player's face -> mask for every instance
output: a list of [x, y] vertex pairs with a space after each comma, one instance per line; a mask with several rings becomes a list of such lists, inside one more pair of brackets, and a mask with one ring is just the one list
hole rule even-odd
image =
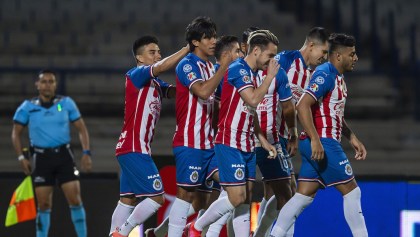
[[341, 55], [342, 57], [342, 64], [344, 71], [353, 71], [356, 63], [358, 60], [358, 58], [356, 52], [355, 47], [346, 47], [345, 49], [344, 47]]
[[57, 85], [55, 76], [51, 73], [43, 73], [39, 75], [39, 80], [36, 82], [36, 86], [38, 90], [40, 95], [44, 97], [51, 98], [55, 95], [55, 93]]
[[204, 38], [204, 35], [203, 38], [199, 41], [195, 41], [194, 44], [196, 46], [195, 51], [199, 56], [202, 55], [206, 57], [214, 55], [216, 43], [216, 36], [214, 36], [210, 38]]
[[309, 62], [310, 60], [309, 65], [313, 66], [317, 66], [327, 60], [328, 52], [328, 42], [323, 43], [325, 44], [319, 43], [314, 43], [311, 49], [311, 52]]
[[266, 70], [268, 67], [270, 60], [273, 59], [277, 52], [277, 46], [274, 44], [270, 42], [266, 48], [258, 55], [257, 56], [257, 69], [262, 70]]
[[230, 51], [231, 57], [232, 55], [232, 60], [236, 60], [237, 58], [242, 57], [243, 59], [244, 55], [241, 50], [238, 42], [234, 42], [236, 43], [233, 43], [233, 46], [231, 50]]
[[141, 54], [139, 56], [139, 60], [142, 64], [147, 65], [152, 65], [156, 63], [161, 60], [161, 53], [158, 45], [154, 43], [150, 43], [150, 44], [145, 45], [143, 50]]

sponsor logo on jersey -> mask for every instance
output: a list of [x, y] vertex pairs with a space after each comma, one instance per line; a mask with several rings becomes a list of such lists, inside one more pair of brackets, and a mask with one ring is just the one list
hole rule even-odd
[[161, 108], [161, 104], [159, 100], [155, 100], [151, 102], [150, 101], [149, 107], [151, 111], [151, 115], [152, 113], [154, 116], [158, 116], [156, 115], [160, 114]]
[[319, 86], [315, 83], [314, 83], [310, 86], [310, 90], [313, 92], [317, 92], [319, 90]]
[[189, 64], [185, 64], [183, 67], [183, 71], [186, 73], [190, 72], [192, 70], [192, 66]]
[[251, 83], [251, 80], [249, 76], [248, 75], [244, 75], [242, 78], [243, 82], [247, 83]]
[[197, 78], [196, 74], [193, 72], [191, 72], [187, 74], [188, 81], [189, 80], [191, 81]]

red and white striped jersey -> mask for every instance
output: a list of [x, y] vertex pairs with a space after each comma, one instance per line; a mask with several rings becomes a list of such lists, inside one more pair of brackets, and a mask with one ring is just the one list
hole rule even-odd
[[[282, 68], [286, 71], [295, 104], [299, 100], [308, 84], [311, 76], [311, 71], [306, 65], [302, 55], [298, 49], [293, 51], [283, 51], [275, 56]], [[278, 113], [277, 120], [278, 125], [279, 129], [279, 136], [288, 139], [288, 131], [286, 123], [282, 113]], [[278, 109], [281, 111], [281, 108]]]
[[125, 85], [125, 111], [123, 128], [116, 146], [116, 156], [132, 152], [137, 152], [147, 154], [151, 154], [150, 144], [153, 139], [155, 126], [160, 116], [161, 106], [161, 98], [167, 96], [167, 92], [170, 85], [155, 77], [152, 72], [152, 66], [141, 66], [130, 69], [126, 74]]
[[214, 147], [213, 140], [212, 117], [214, 98], [214, 93], [206, 100], [201, 99], [190, 91], [191, 86], [196, 82], [209, 80], [214, 75], [215, 71], [213, 64], [209, 61], [204, 61], [191, 52], [180, 61], [176, 68], [176, 129], [173, 141], [173, 147], [182, 146], [199, 149], [210, 149]]
[[221, 95], [221, 105], [219, 115], [218, 131], [215, 142], [217, 144], [223, 144], [240, 150], [246, 152], [250, 152], [254, 151], [255, 141], [254, 142], [253, 121], [253, 114], [255, 113], [255, 109], [245, 103], [240, 96], [240, 92], [251, 87], [255, 88], [257, 73], [252, 71], [252, 70], [242, 57], [231, 63], [223, 79], [223, 83]]
[[319, 136], [325, 138], [332, 138], [338, 141], [341, 141], [344, 113], [345, 104], [347, 96], [347, 90], [344, 78], [330, 62], [327, 62], [317, 67], [312, 77], [308, 86], [305, 90], [305, 94], [311, 95], [317, 102], [311, 107], [314, 124]]
[[[279, 104], [279, 101], [283, 102], [291, 99], [292, 95], [286, 73], [281, 67], [276, 76], [272, 81], [269, 88], [267, 93], [264, 98], [259, 104], [256, 110], [261, 130], [266, 139], [272, 144], [279, 142], [278, 129], [276, 123], [277, 112]], [[256, 79], [256, 83], [258, 87], [262, 84], [266, 76], [267, 72], [260, 70]]]

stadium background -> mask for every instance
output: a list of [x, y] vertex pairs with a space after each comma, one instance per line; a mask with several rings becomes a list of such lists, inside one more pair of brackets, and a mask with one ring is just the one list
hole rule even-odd
[[[420, 210], [412, 200], [420, 200], [417, 183], [420, 167], [420, 84], [418, 79], [420, 62], [419, 51], [420, 39], [419, 20], [420, 2], [413, 0], [299, 0], [295, 1], [275, 0], [215, 0], [211, 1], [165, 0], [154, 1], [82, 0], [42, 0], [38, 1], [20, 0], [0, 0], [0, 122], [0, 148], [1, 154], [0, 181], [2, 192], [0, 196], [0, 223], [4, 222], [5, 211], [13, 190], [21, 180], [20, 168], [13, 151], [10, 139], [13, 112], [23, 100], [35, 96], [34, 78], [41, 68], [52, 68], [58, 72], [59, 93], [71, 96], [78, 104], [90, 133], [95, 173], [82, 177], [82, 194], [86, 206], [90, 236], [104, 236], [108, 230], [109, 221], [118, 196], [117, 162], [114, 157], [114, 149], [122, 124], [124, 96], [124, 73], [135, 64], [131, 54], [131, 45], [134, 39], [145, 34], [153, 34], [159, 37], [163, 56], [168, 55], [185, 45], [184, 32], [186, 26], [195, 16], [208, 15], [217, 23], [219, 35], [230, 34], [240, 36], [243, 30], [251, 25], [269, 29], [277, 35], [280, 41], [279, 50], [300, 48], [307, 32], [312, 26], [323, 26], [335, 32], [345, 32], [356, 36], [359, 60], [353, 73], [345, 74], [350, 98], [346, 107], [346, 117], [350, 125], [368, 149], [368, 159], [363, 162], [351, 161], [356, 174], [373, 192], [363, 189], [363, 203], [369, 230], [378, 229], [374, 236], [399, 236], [401, 209]], [[171, 140], [175, 126], [174, 101], [164, 101], [152, 148], [155, 160], [160, 167], [173, 164]], [[62, 201], [54, 202], [53, 220], [50, 236], [73, 236], [69, 214], [59, 191], [54, 196]], [[0, 236], [33, 236], [34, 222], [29, 222], [6, 229], [0, 226]], [[74, 133], [72, 144], [77, 154], [81, 153], [77, 137]], [[161, 77], [169, 82], [174, 82], [173, 71]], [[332, 199], [340, 210], [341, 198], [333, 195]], [[348, 155], [353, 155], [345, 140], [343, 145]], [[331, 224], [342, 228], [343, 219], [337, 219], [337, 223]], [[333, 228], [315, 224], [315, 228], [329, 230]], [[319, 217], [314, 209], [311, 220]], [[374, 208], [383, 204], [391, 209]], [[295, 161], [295, 166], [299, 168], [299, 157]], [[376, 203], [370, 203], [369, 194]], [[394, 230], [388, 230], [388, 226], [394, 226]], [[420, 236], [417, 230], [412, 236]], [[419, 229], [418, 225], [413, 225], [415, 230]], [[390, 222], [383, 221], [389, 216]], [[152, 220], [146, 225], [154, 225]]]

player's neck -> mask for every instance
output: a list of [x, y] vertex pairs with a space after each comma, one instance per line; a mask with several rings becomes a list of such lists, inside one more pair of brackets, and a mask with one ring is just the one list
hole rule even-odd
[[53, 99], [55, 96], [56, 95], [48, 96], [42, 95], [40, 94], [39, 96], [40, 100], [44, 103], [50, 103]]
[[201, 59], [205, 61], [208, 61], [209, 55], [205, 54], [202, 50], [198, 49], [198, 48], [197, 46], [193, 52], [193, 54], [194, 54]]
[[252, 56], [248, 55], [244, 58], [245, 61], [252, 70], [252, 71], [256, 72], [258, 70], [257, 67], [256, 61]]
[[308, 47], [305, 46], [307, 45], [303, 45], [301, 49], [299, 51], [301, 54], [303, 58], [305, 65], [312, 67], [314, 65], [309, 65], [309, 51]]

